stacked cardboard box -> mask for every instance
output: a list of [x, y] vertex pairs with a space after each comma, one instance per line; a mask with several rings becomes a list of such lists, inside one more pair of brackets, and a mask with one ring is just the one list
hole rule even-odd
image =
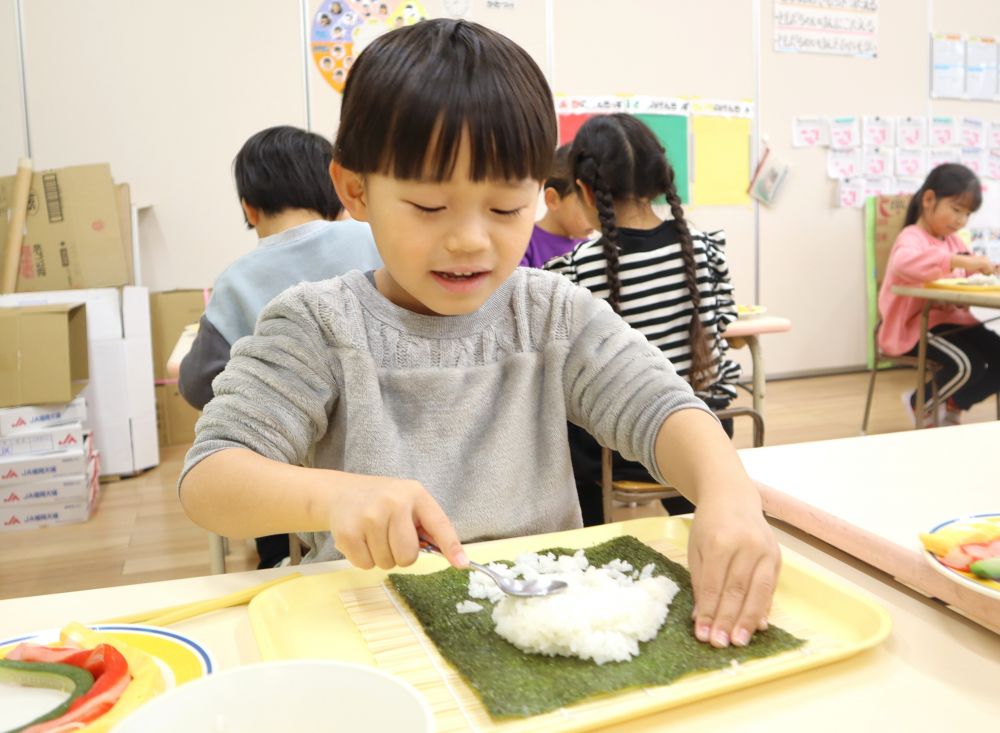
[[195, 424], [201, 413], [189, 405], [180, 393], [177, 384], [177, 375], [167, 372], [167, 363], [174, 348], [187, 326], [198, 323], [206, 307], [207, 291], [190, 289], [153, 293], [150, 297], [154, 368], [156, 384], [157, 425], [160, 445], [164, 446], [193, 442], [195, 434]]
[[79, 397], [64, 405], [25, 406], [0, 410], [0, 532], [87, 521], [95, 509], [99, 492], [99, 455], [94, 452], [91, 437], [84, 429], [87, 412], [84, 398]]
[[129, 287], [25, 293], [0, 296], [0, 306], [25, 306], [58, 303], [85, 303], [89, 354], [89, 383], [83, 391], [89, 409], [88, 426], [93, 432], [95, 448], [101, 455], [101, 475], [131, 475], [159, 464], [153, 378], [148, 290], [143, 287]]

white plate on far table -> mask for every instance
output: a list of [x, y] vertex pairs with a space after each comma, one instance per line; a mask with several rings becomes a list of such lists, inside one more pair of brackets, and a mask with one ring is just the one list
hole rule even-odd
[[[1000, 582], [979, 578], [972, 574], [953, 569], [942, 563], [936, 555], [928, 550], [924, 549], [923, 554], [932, 568], [957, 583], [969, 589], [992, 598], [1000, 600]], [[968, 522], [988, 520], [1000, 523], [1000, 513], [988, 513], [953, 519], [942, 523], [930, 530], [931, 534], [947, 527], [956, 527]]]
[[766, 314], [767, 310], [766, 306], [760, 305], [738, 305], [736, 306], [738, 318], [742, 320], [758, 318]]

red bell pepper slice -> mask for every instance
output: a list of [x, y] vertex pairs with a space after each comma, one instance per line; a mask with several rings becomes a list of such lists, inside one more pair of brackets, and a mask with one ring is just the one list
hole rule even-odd
[[82, 725], [96, 720], [113, 706], [131, 681], [126, 660], [112, 645], [101, 644], [91, 650], [75, 650], [63, 648], [53, 648], [21, 644], [7, 657], [16, 654], [19, 661], [51, 662], [58, 657], [61, 663], [73, 664], [88, 670], [93, 674], [95, 681], [90, 690], [72, 703], [68, 711], [58, 718], [28, 728], [22, 733], [58, 733], [80, 729]]

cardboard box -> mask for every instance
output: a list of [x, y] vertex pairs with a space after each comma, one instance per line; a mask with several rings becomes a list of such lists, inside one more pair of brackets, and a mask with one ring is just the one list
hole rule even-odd
[[165, 446], [189, 443], [194, 442], [195, 432], [195, 424], [201, 415], [200, 411], [190, 406], [180, 393], [176, 384], [161, 384], [156, 386], [157, 416], [157, 430], [161, 446]]
[[87, 302], [90, 383], [82, 393], [87, 402], [88, 418], [85, 426], [93, 431], [96, 447], [101, 455], [101, 475], [130, 475], [159, 464], [153, 374], [148, 290], [144, 288], [131, 286], [119, 289], [70, 290], [47, 293], [29, 293], [0, 296], [0, 305], [46, 302], [63, 302], [73, 298]]
[[84, 433], [82, 423], [72, 423], [60, 426], [51, 426], [35, 431], [21, 433], [14, 436], [0, 437], [0, 457], [35, 455], [55, 452], [83, 445]]
[[60, 503], [71, 503], [87, 500], [91, 492], [92, 485], [98, 476], [98, 458], [91, 458], [87, 471], [83, 474], [28, 482], [5, 487], [0, 495], [0, 506], [17, 507], [41, 504]]
[[87, 418], [86, 399], [82, 395], [65, 404], [35, 405], [0, 409], [0, 437], [11, 436], [40, 429], [41, 428], [75, 422], [85, 422]]
[[80, 523], [88, 520], [96, 509], [100, 488], [99, 480], [91, 480], [86, 498], [66, 501], [53, 501], [24, 505], [0, 505], [0, 533], [37, 528], [54, 525]]
[[5, 407], [70, 401], [86, 386], [88, 378], [88, 337], [85, 306], [77, 304], [54, 304], [33, 306], [0, 308], [0, 406]]
[[[17, 283], [17, 292], [48, 291], [75, 288], [95, 288], [127, 285], [130, 277], [119, 221], [118, 196], [108, 163], [38, 171], [33, 174], [29, 197], [26, 231]], [[12, 202], [14, 177], [0, 178], [0, 213], [6, 214]], [[6, 230], [0, 226], [0, 252], [5, 244]]]
[[0, 492], [5, 491], [8, 486], [33, 482], [38, 480], [82, 474], [86, 471], [92, 457], [88, 444], [75, 449], [42, 455], [16, 456], [0, 457]]
[[156, 380], [167, 379], [166, 368], [167, 361], [187, 325], [198, 323], [205, 310], [206, 302], [206, 290], [177, 290], [154, 293], [150, 295], [150, 305], [154, 374]]

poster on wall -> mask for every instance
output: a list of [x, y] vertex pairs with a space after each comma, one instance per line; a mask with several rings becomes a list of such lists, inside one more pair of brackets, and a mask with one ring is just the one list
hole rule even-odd
[[338, 93], [342, 93], [348, 72], [356, 57], [375, 39], [391, 29], [414, 24], [428, 17], [421, 3], [410, 0], [381, 2], [370, 0], [323, 0], [313, 17], [310, 35], [310, 49], [314, 62], [324, 80]]
[[878, 50], [878, 20], [879, 0], [809, 0], [808, 4], [800, 0], [774, 0], [774, 49], [778, 52], [798, 52], [843, 55], [867, 58], [876, 58]]

